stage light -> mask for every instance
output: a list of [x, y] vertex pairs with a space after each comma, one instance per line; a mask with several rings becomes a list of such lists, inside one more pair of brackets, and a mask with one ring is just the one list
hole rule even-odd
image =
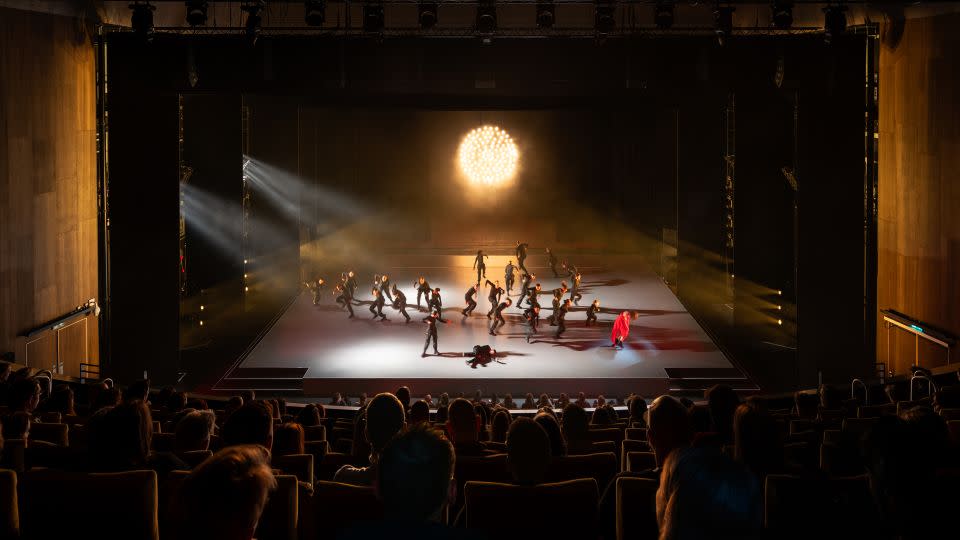
[[782, 295], [782, 290], [778, 290], [777, 293], [778, 295]]
[[601, 34], [607, 34], [613, 31], [615, 27], [615, 7], [614, 2], [606, 0], [597, 0], [595, 10], [595, 30]]
[[476, 18], [476, 28], [478, 33], [483, 34], [491, 34], [495, 32], [497, 27], [497, 17], [495, 0], [481, 0], [478, 4]]
[[384, 8], [381, 2], [374, 3], [369, 2], [363, 5], [363, 31], [369, 33], [380, 33], [384, 30], [385, 23]]
[[205, 307], [204, 305], [201, 305], [200, 308], [201, 311], [204, 311]]
[[778, 305], [777, 308], [777, 310], [782, 310], [782, 306]]
[[309, 26], [322, 26], [325, 21], [326, 0], [305, 0], [305, 23]]
[[733, 14], [736, 8], [731, 6], [720, 6], [718, 5], [714, 12], [714, 18], [715, 24], [714, 29], [719, 45], [723, 46], [728, 38], [732, 35], [733, 27]]
[[484, 125], [469, 132], [460, 143], [458, 154], [459, 165], [466, 178], [473, 183], [489, 186], [501, 184], [510, 180], [516, 174], [519, 158], [518, 148], [508, 133], [497, 126]]
[[255, 0], [245, 3], [240, 9], [248, 13], [245, 29], [245, 34], [251, 45], [255, 45], [258, 38], [261, 32], [261, 26], [262, 22], [261, 11], [265, 8], [265, 4], [263, 0]]
[[186, 22], [192, 27], [203, 25], [207, 23], [207, 14], [208, 4], [206, 0], [188, 0], [185, 2], [186, 10]]
[[772, 20], [775, 27], [779, 29], [789, 29], [793, 22], [793, 16], [792, 14], [793, 2], [786, 0], [773, 0], [771, 4]]
[[422, 29], [429, 29], [436, 25], [438, 21], [438, 4], [435, 2], [425, 2], [421, 1], [419, 5], [419, 24]]
[[248, 274], [245, 273], [244, 275], [244, 279], [247, 279], [248, 278]]
[[199, 321], [200, 326], [203, 326], [204, 325], [204, 321], [202, 320]]
[[137, 1], [128, 6], [132, 10], [131, 19], [131, 26], [136, 34], [148, 40], [151, 38], [154, 31], [153, 16], [153, 12], [156, 8], [148, 2], [143, 2]]
[[844, 33], [846, 29], [847, 23], [846, 15], [847, 7], [843, 5], [833, 6], [835, 5], [829, 5], [823, 8], [824, 16], [824, 41], [828, 44], [832, 43], [833, 38]]
[[538, 28], [551, 28], [555, 21], [555, 8], [552, 1], [547, 1], [541, 0], [537, 2], [536, 13], [536, 23]]
[[248, 292], [249, 291], [249, 287], [247, 286], [245, 286], [244, 289], [245, 292]]
[[778, 319], [777, 322], [778, 325], [782, 325], [783, 323], [784, 322], [780, 319]]
[[658, 0], [655, 5], [654, 12], [654, 22], [658, 28], [664, 30], [672, 27], [674, 20], [674, 4], [673, 0]]

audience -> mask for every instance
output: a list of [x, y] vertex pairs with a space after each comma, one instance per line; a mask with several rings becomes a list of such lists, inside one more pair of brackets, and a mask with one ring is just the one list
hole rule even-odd
[[118, 389], [114, 388], [103, 388], [94, 393], [95, 397], [89, 412], [94, 413], [105, 408], [111, 408], [121, 403], [121, 395]]
[[545, 430], [535, 421], [526, 417], [519, 417], [514, 420], [510, 427], [507, 438], [507, 464], [514, 481], [517, 485], [535, 485], [543, 482], [548, 468], [551, 456], [550, 439]]
[[194, 410], [186, 414], [176, 422], [175, 426], [176, 451], [179, 453], [193, 451], [208, 450], [215, 426], [215, 414], [210, 411], [198, 411]]
[[300, 410], [296, 417], [296, 421], [304, 427], [313, 427], [321, 424], [321, 419], [323, 416], [323, 409], [322, 405], [314, 404], [308, 404]]
[[594, 452], [594, 446], [592, 441], [589, 436], [589, 420], [586, 412], [583, 407], [575, 403], [567, 405], [563, 410], [561, 421], [562, 431], [566, 444], [567, 453], [571, 455], [576, 455], [589, 454]]
[[567, 455], [567, 447], [560, 426], [555, 417], [551, 412], [540, 412], [534, 417], [534, 421], [547, 433], [550, 444], [551, 455], [555, 457], [563, 456]]
[[25, 443], [29, 441], [29, 434], [32, 421], [29, 413], [22, 411], [16, 411], [4, 417], [2, 425], [2, 437], [7, 440], [22, 439]]
[[402, 405], [405, 411], [409, 410], [411, 402], [411, 395], [410, 390], [407, 386], [402, 386], [396, 391], [395, 396], [399, 401]]
[[377, 467], [383, 450], [393, 437], [405, 427], [406, 423], [404, 408], [401, 402], [394, 395], [387, 393], [381, 393], [371, 399], [365, 411], [365, 426], [363, 434], [370, 448], [369, 462], [371, 466], [358, 468], [351, 465], [345, 465], [338, 470], [334, 477], [334, 481], [354, 485], [369, 486], [374, 484]]
[[186, 392], [172, 392], [166, 401], [165, 406], [166, 412], [170, 414], [178, 412], [187, 407], [188, 399]]
[[589, 404], [585, 396], [585, 392], [578, 392], [578, 398], [574, 403], [584, 409], [588, 408]]
[[101, 409], [88, 420], [88, 463], [78, 465], [99, 472], [109, 472], [148, 469], [153, 469], [161, 476], [172, 470], [188, 470], [189, 466], [173, 454], [151, 451], [153, 420], [148, 406], [141, 400]]
[[517, 409], [516, 403], [514, 401], [511, 394], [507, 393], [504, 398], [503, 405], [506, 409]]
[[274, 431], [273, 447], [271, 450], [271, 455], [281, 456], [305, 454], [305, 443], [303, 427], [299, 423], [289, 422], [276, 427]]
[[645, 399], [640, 396], [635, 395], [631, 395], [627, 403], [629, 414], [627, 425], [629, 427], [646, 427], [646, 422], [645, 420], [648, 407]]
[[430, 411], [429, 406], [424, 400], [420, 400], [412, 404], [409, 413], [409, 424], [415, 424], [421, 422], [429, 422]]
[[755, 403], [744, 403], [737, 407], [734, 419], [734, 458], [754, 474], [762, 484], [767, 474], [783, 472], [784, 464], [784, 449], [777, 424], [771, 416], [765, 412]]
[[150, 379], [140, 379], [130, 384], [122, 393], [122, 399], [125, 402], [140, 401], [146, 402], [150, 406], [149, 398], [150, 390]]
[[273, 438], [273, 421], [272, 416], [266, 405], [260, 402], [252, 401], [245, 404], [231, 414], [225, 421], [221, 431], [221, 436], [224, 446], [245, 445], [260, 445], [268, 450], [272, 450]]
[[14, 380], [9, 390], [8, 405], [11, 412], [23, 412], [32, 415], [39, 405], [42, 392], [39, 382], [32, 378]]
[[726, 445], [733, 444], [733, 421], [735, 412], [740, 403], [740, 398], [730, 386], [719, 384], [711, 387], [705, 393], [708, 405], [712, 427], [712, 431], [718, 435], [721, 444]]
[[535, 401], [532, 393], [527, 393], [524, 401], [520, 408], [523, 409], [536, 409], [537, 405]]
[[498, 408], [494, 413], [491, 423], [491, 431], [490, 438], [492, 442], [503, 443], [506, 441], [507, 432], [511, 422], [511, 416], [508, 410], [504, 408]]
[[49, 397], [37, 407], [37, 412], [52, 413], [54, 412], [59, 413], [63, 416], [76, 414], [75, 409], [74, 391], [67, 385], [57, 385]]
[[819, 399], [817, 394], [806, 392], [798, 391], [794, 393], [794, 413], [800, 418], [813, 420], [817, 417], [819, 406]]
[[448, 411], [447, 431], [458, 456], [480, 456], [487, 455], [494, 452], [487, 449], [479, 439], [480, 421], [471, 402], [462, 398], [456, 398], [450, 405]]

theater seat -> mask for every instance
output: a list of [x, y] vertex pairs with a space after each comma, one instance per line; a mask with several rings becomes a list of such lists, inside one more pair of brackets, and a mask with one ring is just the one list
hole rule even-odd
[[619, 455], [620, 460], [621, 471], [627, 470], [627, 453], [632, 452], [652, 452], [652, 449], [649, 444], [645, 441], [626, 439], [621, 444]]
[[213, 453], [209, 450], [197, 450], [193, 451], [189, 451], [178, 453], [178, 457], [188, 464], [191, 468], [195, 467], [213, 455]]
[[40, 419], [41, 423], [62, 423], [62, 416], [60, 412], [46, 412], [41, 414]]
[[282, 456], [272, 456], [272, 466], [281, 470], [285, 474], [296, 476], [299, 481], [311, 484], [314, 482], [314, 456], [311, 454], [294, 454]]
[[623, 477], [616, 480], [616, 536], [617, 540], [657, 540], [659, 534], [656, 516], [656, 494], [659, 483], [654, 479]]
[[562, 482], [576, 479], [591, 478], [595, 480], [598, 485], [607, 486], [619, 470], [616, 454], [611, 453], [590, 454], [558, 457], [552, 458], [546, 473], [545, 482]]
[[305, 497], [301, 502], [301, 514], [300, 535], [301, 540], [314, 540], [336, 538], [338, 532], [354, 523], [379, 519], [382, 515], [382, 506], [375, 494], [373, 488], [356, 486], [334, 482], [318, 481], [314, 485], [314, 491], [312, 497]]
[[533, 486], [518, 486], [500, 483], [482, 482], [467, 482], [465, 486], [465, 511], [467, 527], [491, 538], [531, 535], [542, 538], [556, 535], [571, 538], [596, 538], [596, 517], [598, 497], [597, 483], [590, 478]]
[[26, 450], [26, 440], [22, 439], [9, 439], [5, 441], [3, 452], [0, 452], [0, 468], [12, 470], [19, 473], [24, 471], [26, 467], [26, 460], [25, 456]]
[[891, 416], [897, 414], [897, 403], [887, 403], [889, 404], [866, 406], [858, 407], [857, 414], [857, 418], [878, 418], [882, 416]]
[[820, 470], [830, 475], [837, 476], [852, 476], [862, 474], [865, 472], [862, 458], [856, 445], [848, 444], [839, 444], [825, 443], [820, 446]]
[[632, 451], [626, 453], [626, 470], [632, 472], [640, 472], [651, 469], [656, 468], [656, 460], [654, 452], [636, 452]]
[[625, 439], [632, 440], [636, 440], [647, 441], [647, 428], [632, 427], [625, 429]]
[[17, 476], [14, 470], [0, 469], [0, 538], [17, 538], [19, 535], [19, 518], [17, 488]]
[[42, 469], [25, 472], [21, 476], [18, 490], [22, 539], [78, 538], [132, 540], [137, 539], [158, 540], [158, 508], [157, 477], [155, 471], [135, 471], [116, 473], [76, 473]]
[[490, 456], [461, 457], [456, 459], [454, 474], [457, 489], [456, 500], [450, 509], [451, 519], [456, 516], [463, 504], [464, 488], [467, 481], [483, 481], [503, 483], [508, 483], [512, 481], [512, 477], [507, 466], [507, 454], [495, 454]]
[[808, 536], [813, 537], [834, 537], [867, 538], [872, 537], [873, 525], [878, 521], [872, 509], [872, 500], [867, 475], [841, 478], [812, 477], [808, 478], [788, 475], [768, 475], [765, 484], [765, 525], [772, 538]]
[[850, 442], [859, 442], [873, 427], [877, 423], [877, 418], [848, 418], [843, 420], [841, 427], [841, 431], [844, 435], [845, 439]]
[[172, 433], [154, 433], [152, 436], [152, 450], [156, 452], [174, 452], [176, 447], [176, 435]]
[[315, 426], [304, 426], [304, 441], [326, 441], [326, 427], [323, 425], [317, 425]]
[[33, 423], [30, 427], [29, 439], [32, 441], [43, 441], [64, 447], [69, 446], [69, 439], [68, 435], [69, 425], [60, 423]]
[[591, 443], [591, 453], [614, 453], [616, 456], [618, 453], [618, 448], [615, 442], [611, 441], [597, 441]]
[[600, 429], [590, 429], [588, 432], [588, 438], [592, 441], [596, 442], [603, 441], [613, 441], [618, 448], [625, 437], [624, 429], [616, 428], [602, 428]]

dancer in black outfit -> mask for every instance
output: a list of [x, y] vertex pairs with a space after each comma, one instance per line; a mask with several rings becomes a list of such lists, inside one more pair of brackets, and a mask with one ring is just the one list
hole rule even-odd
[[354, 313], [352, 307], [352, 297], [350, 288], [344, 284], [342, 284], [337, 286], [336, 291], [340, 294], [335, 298], [335, 302], [348, 310], [350, 314], [348, 318], [354, 318]]
[[371, 304], [369, 309], [373, 315], [373, 318], [377, 318], [378, 316], [383, 320], [387, 320], [387, 317], [383, 314], [382, 310], [385, 303], [383, 296], [378, 289], [372, 289], [372, 293], [374, 297], [374, 300]]
[[484, 258], [489, 258], [488, 255], [483, 254], [482, 250], [478, 250], [478, 251], [473, 264], [473, 268], [477, 270], [477, 282], [481, 281], [481, 275], [482, 273], [482, 278], [486, 278], [485, 273], [485, 265]]
[[442, 318], [442, 299], [440, 295], [440, 288], [438, 287], [433, 290], [429, 301], [428, 308], [429, 309], [437, 312], [440, 321], [446, 323], [447, 321]]
[[414, 281], [414, 286], [417, 291], [417, 304], [418, 310], [421, 306], [421, 293], [428, 304], [428, 310], [429, 308], [429, 303], [432, 290], [429, 284], [422, 275], [415, 283]]
[[518, 261], [518, 265], [521, 270], [526, 273], [529, 273], [527, 269], [524, 264], [524, 262], [527, 256], [528, 243], [522, 243], [518, 241], [516, 248], [516, 257]]
[[423, 352], [421, 356], [426, 357], [427, 356], [426, 351], [432, 340], [435, 355], [439, 355], [438, 346], [437, 322], [442, 322], [438, 312], [434, 311], [428, 316], [423, 319], [424, 323], [428, 324]]
[[319, 305], [321, 301], [322, 290], [325, 285], [325, 281], [321, 278], [319, 278], [315, 281], [306, 282], [305, 284], [309, 290], [313, 293], [313, 305], [315, 306]]
[[349, 297], [352, 301], [355, 297], [356, 291], [358, 287], [358, 282], [353, 271], [352, 270], [347, 273], [346, 287], [349, 291]]
[[586, 315], [586, 321], [585, 325], [589, 326], [592, 324], [597, 324], [597, 315], [600, 311], [600, 303], [598, 299], [595, 299], [591, 305], [587, 308]]
[[575, 305], [579, 305], [579, 300], [582, 299], [582, 294], [579, 292], [582, 276], [578, 271], [572, 278], [572, 288], [570, 292], [570, 300], [572, 300]]
[[385, 274], [380, 277], [380, 282], [379, 289], [382, 296], [384, 296], [388, 299], [393, 303], [394, 300], [391, 294], [390, 283], [388, 275]]
[[487, 317], [489, 320], [497, 308], [501, 297], [504, 293], [504, 290], [499, 286], [499, 282], [494, 283], [489, 280], [486, 280], [485, 285], [489, 286], [488, 299], [491, 304], [491, 310], [487, 313]]
[[522, 308], [522, 303], [524, 298], [529, 294], [529, 290], [532, 286], [532, 281], [536, 278], [536, 274], [530, 274], [524, 273], [522, 275], [521, 288], [520, 286], [521, 292], [520, 297], [517, 302], [518, 307]]
[[405, 318], [407, 323], [409, 323], [411, 319], [405, 310], [406, 306], [406, 298], [404, 294], [397, 287], [395, 283], [392, 287], [392, 291], [394, 298], [393, 303], [393, 307], [399, 311]]
[[506, 324], [502, 312], [512, 304], [511, 298], [507, 298], [504, 302], [500, 303], [494, 312], [494, 319], [490, 328], [490, 335], [497, 335], [496, 330]]
[[514, 272], [516, 268], [513, 264], [511, 259], [508, 263], [505, 268], [505, 282], [507, 294], [509, 295], [513, 287], [515, 278]]
[[527, 304], [531, 306], [540, 306], [539, 301], [539, 296], [542, 292], [542, 287], [540, 283], [536, 283], [536, 285], [527, 289]]
[[552, 304], [553, 311], [548, 320], [551, 326], [555, 326], [557, 324], [556, 317], [563, 301], [563, 297], [568, 290], [566, 282], [562, 282], [560, 287], [553, 290], [552, 293], [553, 297]]
[[527, 343], [531, 343], [531, 338], [535, 337], [538, 329], [539, 315], [540, 310], [539, 306], [533, 306], [522, 312], [527, 323], [526, 338]]
[[555, 336], [558, 340], [566, 330], [565, 325], [565, 317], [571, 306], [571, 301], [568, 299], [563, 302], [558, 311], [555, 315], [555, 320], [558, 324], [558, 328]]
[[466, 292], [464, 297], [467, 304], [466, 308], [460, 312], [465, 317], [469, 316], [474, 310], [477, 306], [477, 302], [472, 298], [478, 293], [479, 287], [479, 282], [469, 288]]
[[556, 267], [558, 260], [554, 252], [550, 248], [546, 248], [546, 251], [548, 259], [548, 263], [553, 273], [555, 278], [559, 276]]

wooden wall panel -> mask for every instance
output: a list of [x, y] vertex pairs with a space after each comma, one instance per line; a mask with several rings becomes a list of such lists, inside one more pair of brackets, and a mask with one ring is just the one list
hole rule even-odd
[[[66, 17], [0, 8], [0, 352], [15, 351], [19, 361], [25, 361], [27, 339], [15, 337], [21, 332], [63, 314], [97, 296], [97, 182], [96, 173], [95, 62], [92, 44], [76, 20]], [[96, 320], [92, 320], [88, 331], [96, 334]]]
[[[878, 235], [878, 304], [881, 309], [891, 308], [960, 335], [960, 183], [956, 179], [960, 164], [960, 71], [960, 15], [952, 14], [906, 21], [902, 38], [896, 43], [885, 42], [881, 48], [880, 69], [879, 212]], [[905, 373], [914, 360], [915, 341], [913, 336], [895, 330], [888, 351], [886, 330], [878, 316], [877, 354], [880, 361], [890, 360], [895, 373]], [[945, 354], [939, 348], [921, 347], [920, 365], [935, 367], [945, 363]]]

